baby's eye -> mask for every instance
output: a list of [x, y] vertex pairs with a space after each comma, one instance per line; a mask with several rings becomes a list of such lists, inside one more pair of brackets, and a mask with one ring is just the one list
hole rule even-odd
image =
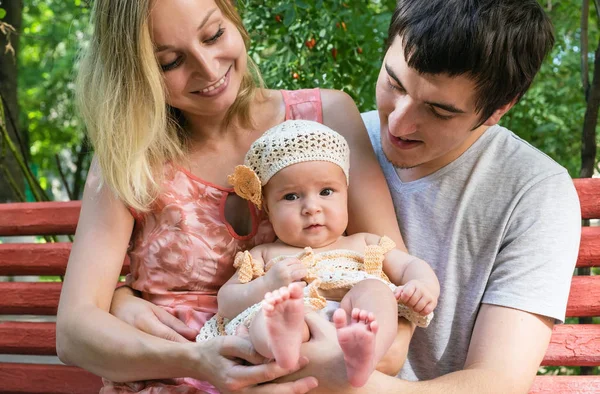
[[298, 195], [294, 193], [289, 193], [284, 196], [284, 200], [291, 201], [297, 200], [298, 199]]
[[330, 196], [332, 195], [334, 191], [330, 188], [324, 188], [320, 193], [321, 196]]

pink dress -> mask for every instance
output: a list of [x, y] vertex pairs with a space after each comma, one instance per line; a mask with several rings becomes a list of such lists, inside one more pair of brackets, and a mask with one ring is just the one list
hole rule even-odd
[[[217, 291], [235, 272], [233, 261], [237, 252], [252, 249], [255, 245], [275, 241], [275, 236], [272, 227], [265, 215], [248, 201], [248, 208], [252, 218], [252, 231], [246, 235], [239, 235], [227, 221], [224, 214], [225, 203], [229, 194], [234, 193], [233, 189], [221, 187], [202, 180], [182, 168], [167, 165], [163, 192], [158, 199], [151, 212], [141, 215], [134, 214], [136, 221], [129, 252], [131, 272], [127, 277], [127, 284], [142, 293], [143, 298], [161, 306], [189, 326], [199, 330], [217, 311]], [[124, 383], [116, 383], [105, 380], [101, 393], [139, 393], [150, 394], [179, 393], [184, 394], [219, 393], [210, 383], [187, 378], [174, 379]], [[307, 89], [295, 91], [282, 91], [286, 109], [285, 120], [302, 119], [322, 122], [322, 107], [319, 89]]]

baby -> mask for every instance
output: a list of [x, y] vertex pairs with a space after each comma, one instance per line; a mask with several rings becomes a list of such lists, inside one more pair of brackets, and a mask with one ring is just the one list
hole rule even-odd
[[241, 324], [248, 327], [251, 340], [256, 350], [265, 357], [273, 358], [282, 368], [291, 368], [298, 363], [301, 343], [309, 340], [310, 334], [304, 319], [305, 313], [319, 312], [335, 324], [339, 344], [343, 352], [349, 383], [356, 387], [363, 386], [396, 337], [398, 315], [424, 327], [428, 326], [439, 295], [439, 282], [428, 264], [395, 248], [394, 242], [389, 238], [367, 233], [344, 235], [348, 220], [347, 193], [349, 174], [349, 148], [343, 136], [319, 123], [298, 120], [285, 122], [269, 130], [251, 145], [243, 166], [238, 166], [229, 180], [238, 195], [251, 201], [267, 213], [279, 240], [273, 243], [260, 245], [249, 251], [239, 252], [235, 259], [236, 274], [218, 291], [218, 314], [206, 323], [196, 340], [203, 340], [218, 335], [234, 335]]

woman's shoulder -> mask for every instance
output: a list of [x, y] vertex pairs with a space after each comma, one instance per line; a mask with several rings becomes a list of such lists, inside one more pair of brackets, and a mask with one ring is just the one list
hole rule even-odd
[[343, 114], [340, 110], [345, 110], [349, 109], [358, 112], [356, 105], [353, 100], [348, 93], [333, 89], [320, 89], [321, 93], [321, 101], [323, 104], [323, 112], [326, 113], [331, 112]]

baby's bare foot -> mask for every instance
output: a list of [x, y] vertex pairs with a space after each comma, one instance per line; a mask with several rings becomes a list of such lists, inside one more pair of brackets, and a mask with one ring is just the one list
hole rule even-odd
[[333, 321], [337, 331], [338, 341], [343, 352], [345, 361], [348, 379], [351, 385], [355, 387], [360, 387], [365, 384], [375, 368], [375, 339], [378, 329], [378, 325], [373, 313], [367, 311], [354, 308], [349, 322], [346, 313], [343, 309], [337, 309], [333, 316]]
[[266, 294], [262, 306], [267, 332], [269, 347], [278, 365], [283, 368], [290, 369], [296, 366], [300, 355], [300, 347], [302, 339], [304, 316], [303, 293], [302, 286], [296, 282], [290, 285]]

